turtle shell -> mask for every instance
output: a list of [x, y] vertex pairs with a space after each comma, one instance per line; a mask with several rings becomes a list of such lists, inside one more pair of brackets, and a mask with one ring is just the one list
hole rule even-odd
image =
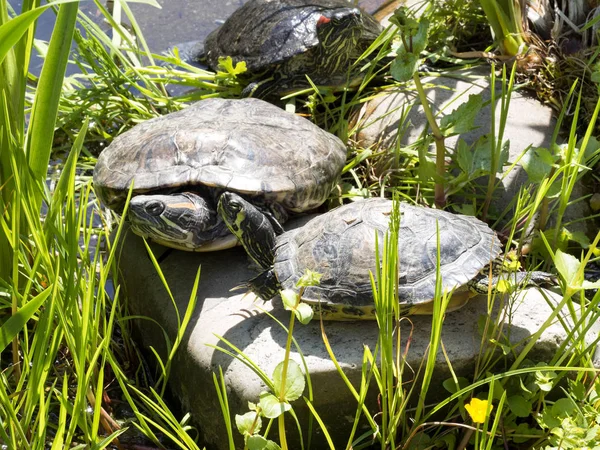
[[116, 138], [100, 155], [94, 173], [94, 183], [97, 194], [106, 206], [119, 210], [123, 205], [130, 186], [134, 182], [133, 194], [165, 191], [169, 192], [203, 186], [232, 191], [251, 196], [259, 196], [268, 202], [278, 202], [288, 210], [297, 212], [317, 207], [325, 201], [337, 181], [346, 160], [346, 147], [337, 137], [319, 128], [308, 120], [290, 113], [259, 99], [228, 100], [215, 98], [200, 101], [183, 110], [141, 123]]
[[[245, 61], [248, 73], [254, 74], [271, 68], [298, 55], [304, 54], [318, 45], [317, 24], [323, 14], [332, 14], [352, 9], [362, 16], [362, 30], [365, 36], [357, 44], [357, 57], [372, 43], [381, 31], [381, 27], [373, 17], [353, 7], [353, 4], [345, 0], [250, 0], [234, 12], [223, 25], [209, 34], [205, 41], [204, 51], [208, 63], [213, 69], [217, 69], [219, 57], [231, 56], [234, 63]], [[298, 67], [297, 71], [302, 71], [303, 67]]]
[[[325, 304], [346, 305], [357, 309], [374, 305], [369, 273], [375, 271], [379, 264], [375, 257], [375, 235], [377, 234], [380, 256], [383, 252], [384, 234], [387, 233], [393, 201], [379, 198], [350, 203], [310, 220], [305, 226], [285, 233], [277, 238], [274, 269], [278, 279], [284, 289], [293, 289], [306, 268], [322, 274], [320, 285], [306, 288], [302, 300], [309, 302], [320, 301]], [[398, 243], [399, 267], [399, 302], [408, 311], [415, 305], [431, 302], [434, 296], [436, 279], [437, 230], [439, 223], [440, 257], [440, 270], [442, 278], [442, 290], [452, 290], [463, 286], [501, 253], [501, 246], [498, 237], [485, 223], [473, 217], [401, 203], [400, 208], [401, 215]]]

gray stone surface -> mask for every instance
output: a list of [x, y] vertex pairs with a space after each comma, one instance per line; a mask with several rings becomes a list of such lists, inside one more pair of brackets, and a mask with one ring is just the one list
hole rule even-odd
[[[528, 177], [521, 164], [532, 157], [534, 149], [541, 147], [548, 148], [556, 125], [551, 108], [541, 103], [523, 91], [515, 91], [511, 98], [503, 140], [510, 142], [508, 164], [498, 176], [502, 181], [494, 193], [492, 209], [501, 212], [511, 205], [521, 188], [528, 184]], [[426, 118], [415, 89], [395, 88], [381, 91], [371, 100], [363, 105], [353, 118], [357, 128], [354, 138], [360, 146], [390, 151], [415, 143], [425, 132], [430, 133]], [[442, 118], [456, 109], [459, 105], [468, 101], [470, 95], [479, 94], [487, 104], [476, 117], [473, 130], [463, 134], [447, 137], [444, 142], [449, 152], [453, 152], [459, 139], [463, 139], [469, 146], [490, 132], [491, 122], [495, 120], [497, 134], [500, 118], [501, 83], [497, 82], [496, 93], [497, 103], [494, 115], [491, 109], [490, 67], [480, 66], [472, 69], [459, 70], [439, 76], [424, 77], [422, 81], [430, 103], [439, 125]], [[592, 215], [588, 201], [573, 203], [567, 209], [562, 224]], [[582, 231], [592, 239], [598, 231], [590, 219], [569, 226], [570, 231]], [[584, 186], [577, 184], [571, 200], [587, 195]], [[404, 114], [408, 110], [406, 121], [402, 123], [400, 119]], [[481, 184], [487, 187], [487, 177]], [[435, 152], [432, 141], [431, 152]], [[511, 164], [517, 162], [516, 166], [511, 168]]]
[[[237, 346], [269, 375], [284, 356], [286, 334], [262, 309], [270, 311], [287, 326], [290, 317], [278, 304], [255, 302], [253, 295], [231, 294], [230, 289], [255, 275], [242, 249], [236, 248], [221, 252], [199, 254], [173, 251], [165, 256], [165, 247], [153, 246], [156, 256], [162, 259], [161, 266], [182, 316], [187, 305], [197, 269], [201, 266], [201, 278], [195, 310], [181, 346], [176, 355], [170, 379], [170, 389], [199, 427], [210, 449], [226, 449], [227, 445], [225, 428], [213, 382], [213, 373], [222, 367], [227, 383], [231, 415], [247, 413], [247, 401], [256, 402], [264, 387], [257, 376], [239, 361], [213, 349], [210, 345], [224, 346], [217, 336], [221, 336]], [[128, 233], [123, 242], [120, 262], [121, 284], [132, 313], [146, 316], [153, 320], [135, 320], [141, 348], [155, 347], [162, 356], [166, 352], [164, 332], [173, 341], [178, 326], [174, 308], [147, 255], [141, 239]], [[294, 334], [305, 356], [312, 379], [315, 406], [337, 443], [344, 446], [356, 408], [356, 403], [329, 359], [321, 337], [320, 323], [316, 320], [306, 326], [297, 324]], [[475, 359], [480, 349], [481, 338], [476, 324], [487, 312], [486, 299], [477, 297], [462, 309], [447, 315], [442, 336], [447, 353], [458, 376], [472, 377]], [[337, 358], [348, 377], [357, 387], [360, 377], [364, 344], [374, 350], [377, 337], [377, 327], [374, 321], [359, 322], [325, 322], [325, 331]], [[510, 334], [512, 342], [523, 342], [544, 322], [551, 312], [551, 308], [536, 290], [529, 290], [526, 302], [518, 301], [511, 306], [511, 325], [503, 331]], [[408, 364], [416, 370], [426, 352], [430, 334], [430, 316], [411, 317], [414, 328], [408, 353]], [[539, 339], [532, 354], [539, 361], [548, 360], [567, 334], [559, 323], [554, 323]], [[437, 355], [438, 363], [429, 400], [446, 396], [440, 382], [450, 376], [442, 352]], [[293, 404], [305, 429], [308, 409], [300, 399]], [[324, 448], [320, 430], [315, 424], [314, 448]], [[371, 390], [367, 403], [374, 415], [377, 410], [375, 391]], [[402, 329], [403, 346], [410, 331], [407, 321]], [[596, 329], [588, 335], [591, 340], [598, 334]], [[299, 362], [299, 355], [293, 351], [292, 358]], [[411, 379], [413, 375], [408, 369], [405, 380]]]

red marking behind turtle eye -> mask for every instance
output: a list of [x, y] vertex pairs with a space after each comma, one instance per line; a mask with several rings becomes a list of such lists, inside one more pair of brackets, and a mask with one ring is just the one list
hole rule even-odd
[[323, 15], [321, 15], [318, 20], [317, 22], [317, 26], [320, 26], [328, 23], [332, 20], [331, 19]]

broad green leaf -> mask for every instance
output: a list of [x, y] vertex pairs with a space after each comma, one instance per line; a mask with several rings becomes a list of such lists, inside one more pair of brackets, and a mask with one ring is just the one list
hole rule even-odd
[[505, 395], [506, 391], [502, 385], [502, 383], [493, 383], [493, 390], [492, 395], [493, 399], [499, 400]]
[[408, 81], [412, 78], [418, 67], [420, 60], [419, 56], [412, 53], [402, 52], [397, 55], [391, 64], [390, 68], [390, 72], [393, 78], [397, 81], [404, 82]]
[[253, 436], [249, 437], [246, 443], [248, 450], [280, 450], [280, 448], [275, 442], [268, 440], [261, 436]]
[[314, 315], [313, 308], [307, 303], [302, 302], [298, 304], [295, 310], [296, 318], [304, 325], [308, 324], [312, 319]]
[[[390, 21], [398, 26], [398, 33], [400, 36], [400, 45], [397, 50], [397, 54], [403, 49], [407, 52], [419, 56], [422, 51], [424, 51], [427, 45], [428, 35], [429, 21], [425, 19], [421, 19], [417, 20], [407, 14], [405, 8], [398, 8], [390, 19]], [[410, 48], [404, 48], [404, 43], [408, 44]]]
[[513, 413], [518, 417], [527, 417], [531, 414], [532, 410], [532, 406], [530, 402], [520, 395], [514, 395], [507, 398], [507, 403], [510, 410]]
[[277, 397], [267, 392], [260, 393], [259, 405], [261, 409], [264, 416], [268, 418], [276, 418], [287, 411], [291, 409], [291, 405], [286, 402], [280, 402]]
[[547, 407], [543, 411], [541, 415], [535, 415], [536, 419], [542, 428], [546, 428], [549, 429], [560, 426], [560, 420], [552, 414], [551, 408]]
[[440, 124], [445, 136], [447, 136], [469, 132], [473, 129], [474, 120], [480, 112], [483, 104], [483, 100], [481, 94], [470, 94], [467, 102], [463, 103], [450, 113], [441, 118]]
[[425, 180], [436, 179], [437, 177], [436, 169], [435, 164], [430, 158], [425, 155], [420, 154], [419, 157], [418, 175], [421, 180]]
[[588, 248], [590, 244], [590, 240], [584, 232], [579, 231], [571, 232], [569, 231], [568, 235], [570, 241], [576, 242], [577, 243], [583, 248]]
[[419, 22], [413, 17], [409, 15], [406, 7], [402, 6], [397, 8], [389, 19], [390, 22], [398, 26], [401, 32], [411, 35], [417, 31], [419, 27]]
[[581, 262], [576, 258], [574, 256], [564, 252], [561, 249], [556, 250], [554, 262], [559, 273], [567, 283], [568, 285], [572, 287], [578, 284], [576, 278]]
[[267, 443], [267, 439], [261, 436], [252, 436], [247, 439], [246, 444], [246, 445], [249, 450], [262, 450], [266, 448]]
[[293, 310], [296, 306], [297, 301], [298, 303], [298, 295], [294, 290], [290, 289], [284, 289], [280, 293], [284, 307], [287, 310]]
[[569, 388], [569, 392], [571, 396], [575, 399], [579, 401], [583, 401], [586, 397], [587, 387], [581, 381], [575, 380], [568, 380]]
[[289, 360], [287, 369], [283, 395], [282, 397], [280, 390], [282, 385], [282, 374], [285, 361], [278, 364], [274, 370], [272, 377], [276, 395], [283, 398], [289, 402], [296, 400], [302, 395], [305, 387], [305, 379], [299, 364], [293, 360]]
[[412, 48], [410, 50], [416, 55], [420, 55], [424, 51], [427, 46], [428, 39], [428, 35], [429, 21], [420, 18], [419, 23], [419, 27], [416, 34], [413, 35], [411, 41]]
[[470, 174], [478, 176], [484, 173], [489, 173], [491, 166], [491, 153], [492, 149], [489, 138], [486, 136], [482, 136], [476, 143], [472, 151], [473, 155], [472, 160], [472, 164]]
[[472, 169], [473, 163], [473, 154], [470, 147], [468, 145], [463, 139], [459, 139], [456, 149], [456, 160], [458, 165], [463, 172], [470, 174]]
[[556, 401], [552, 406], [551, 410], [553, 417], [567, 417], [573, 414], [577, 410], [577, 406], [571, 398], [561, 398]]
[[[600, 151], [600, 141], [594, 136], [590, 136], [586, 146], [585, 149], [584, 158], [587, 160], [591, 158], [599, 149]], [[581, 148], [582, 143], [581, 139], [577, 144], [577, 148]]]
[[596, 444], [595, 447], [596, 450], [600, 447], [600, 445], [596, 445], [598, 444], [598, 438], [600, 435], [600, 425], [594, 425], [594, 426], [588, 429], [586, 433], [584, 438], [583, 438], [585, 443], [592, 443]]
[[246, 435], [251, 436], [251, 435], [259, 433], [262, 427], [262, 421], [260, 416], [254, 411], [250, 411], [241, 416], [236, 414], [235, 419], [236, 426], [238, 430], [242, 435]]
[[11, 342], [16, 335], [23, 329], [26, 324], [37, 311], [45, 301], [51, 292], [50, 288], [48, 288], [29, 301], [6, 321], [0, 328], [0, 352], [2, 352]]
[[[532, 428], [526, 423], [520, 423], [516, 428], [514, 432], [514, 437], [512, 438], [515, 443], [522, 443], [532, 440], [531, 436], [540, 435], [540, 436], [544, 433], [537, 428]], [[523, 435], [525, 437], [520, 437], [519, 435]]]
[[472, 204], [458, 204], [453, 206], [453, 211], [461, 214], [471, 216], [475, 216], [476, 214], [475, 206]]
[[548, 176], [553, 167], [555, 158], [547, 148], [537, 148], [532, 151], [527, 152], [521, 159], [521, 163], [528, 176], [530, 181], [534, 183], [538, 183]]
[[457, 377], [458, 387], [457, 384], [453, 378], [449, 378], [443, 381], [443, 387], [449, 392], [453, 394], [459, 390], [466, 387], [470, 384], [468, 380], [469, 379], [467, 379], [463, 377], [459, 377], [458, 379]]

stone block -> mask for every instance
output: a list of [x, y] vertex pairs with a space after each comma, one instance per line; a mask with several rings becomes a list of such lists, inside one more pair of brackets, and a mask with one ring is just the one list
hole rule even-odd
[[[147, 350], [152, 346], [162, 355], [166, 355], [165, 335], [173, 341], [178, 327], [175, 306], [182, 318], [187, 306], [197, 270], [202, 267], [196, 307], [182, 343], [176, 355], [169, 382], [171, 390], [185, 412], [189, 411], [210, 449], [219, 450], [228, 448], [225, 427], [213, 381], [213, 374], [221, 367], [225, 376], [231, 415], [248, 412], [247, 401], [257, 402], [259, 395], [265, 388], [260, 379], [244, 364], [217, 350], [213, 346], [226, 347], [220, 340], [219, 335], [238, 347], [270, 376], [276, 366], [284, 357], [286, 334], [279, 325], [263, 311], [269, 311], [285, 325], [289, 324], [289, 314], [276, 302], [264, 303], [251, 295], [233, 294], [230, 290], [256, 274], [249, 266], [248, 259], [241, 248], [211, 253], [192, 253], [168, 250], [163, 247], [152, 245], [175, 300], [175, 305], [170, 300], [147, 255], [142, 240], [129, 232], [124, 237], [120, 261], [121, 284], [132, 314], [146, 316], [152, 320], [137, 319], [135, 324], [141, 347]], [[356, 410], [357, 403], [341, 379], [328, 355], [322, 339], [319, 321], [315, 320], [306, 326], [297, 323], [294, 334], [306, 359], [314, 391], [314, 404], [337, 444], [344, 447]], [[478, 320], [488, 314], [485, 298], [476, 297], [467, 306], [446, 316], [441, 338], [456, 375], [471, 378], [482, 339], [478, 330]], [[357, 322], [324, 322], [324, 328], [334, 353], [345, 373], [356, 387], [360, 379], [364, 345], [374, 351], [378, 332], [375, 321]], [[537, 290], [528, 290], [526, 300], [515, 302], [511, 308], [511, 323], [506, 325], [512, 342], [522, 342], [536, 332], [552, 311], [552, 304], [560, 298], [551, 294], [549, 304]], [[412, 369], [417, 370], [427, 350], [431, 329], [430, 316], [411, 317], [412, 333], [407, 362]], [[548, 361], [568, 334], [559, 323], [555, 323], [542, 334], [532, 353], [537, 361]], [[448, 366], [440, 350], [437, 356], [438, 363], [428, 400], [444, 398], [448, 395], [441, 386], [441, 381], [449, 377]], [[293, 404], [302, 424], [306, 425], [307, 407], [301, 399]], [[372, 388], [366, 401], [371, 411], [377, 413], [377, 393]], [[315, 422], [314, 448], [325, 448], [325, 442]], [[402, 327], [403, 346], [411, 331], [408, 320]], [[597, 336], [597, 327], [587, 336], [591, 340]], [[292, 358], [300, 363], [299, 354], [293, 350]], [[408, 369], [404, 380], [410, 380], [414, 376]], [[241, 437], [236, 433], [237, 445], [241, 448]], [[291, 442], [292, 448], [300, 448]]]

